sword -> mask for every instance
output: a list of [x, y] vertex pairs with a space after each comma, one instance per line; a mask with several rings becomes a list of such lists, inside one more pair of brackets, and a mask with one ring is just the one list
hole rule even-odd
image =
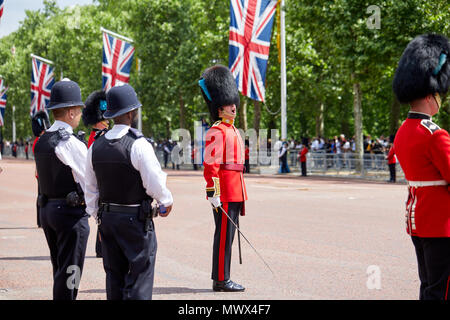
[[[275, 277], [275, 274], [268, 264], [254, 247], [241, 231], [234, 221], [233, 221], [225, 210], [224, 210], [222, 206], [217, 207], [221, 209], [221, 210], [226, 216], [231, 223], [235, 226], [238, 231], [250, 246], [255, 252], [258, 256]], [[215, 208], [215, 209], [217, 213], [217, 208]]]

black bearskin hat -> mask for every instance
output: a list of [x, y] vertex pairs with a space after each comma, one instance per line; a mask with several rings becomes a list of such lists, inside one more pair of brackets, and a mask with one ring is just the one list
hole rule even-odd
[[400, 103], [409, 103], [417, 99], [423, 98], [430, 94], [440, 93], [441, 95], [447, 93], [450, 83], [450, 65], [449, 61], [450, 45], [449, 40], [444, 36], [436, 34], [424, 34], [416, 37], [409, 43], [403, 53], [394, 76], [393, 87], [394, 92]]
[[203, 97], [205, 100], [209, 109], [211, 117], [214, 122], [219, 120], [218, 110], [220, 107], [235, 104], [237, 108], [240, 103], [240, 98], [236, 82], [230, 71], [227, 67], [220, 65], [214, 65], [204, 71], [200, 80], [199, 83]]
[[87, 126], [96, 124], [104, 119], [103, 115], [106, 110], [106, 95], [104, 91], [100, 90], [91, 93], [88, 97], [85, 102], [85, 107], [82, 112], [82, 117], [83, 123]]
[[42, 110], [35, 113], [31, 120], [31, 125], [33, 134], [35, 137], [39, 137], [43, 131], [47, 130], [50, 126], [50, 123], [49, 118], [46, 112], [47, 111]]
[[304, 146], [308, 146], [309, 144], [309, 139], [307, 137], [303, 137], [302, 139], [302, 143]]

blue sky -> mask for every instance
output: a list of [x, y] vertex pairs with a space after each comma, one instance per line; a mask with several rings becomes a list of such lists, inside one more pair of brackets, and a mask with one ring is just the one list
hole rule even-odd
[[[20, 22], [24, 20], [25, 16], [25, 10], [36, 10], [44, 8], [43, 0], [4, 0], [5, 4], [3, 15], [0, 22], [0, 38], [18, 29], [20, 25]], [[93, 3], [93, 0], [56, 0], [57, 5], [61, 8], [77, 4], [82, 5], [89, 4]]]

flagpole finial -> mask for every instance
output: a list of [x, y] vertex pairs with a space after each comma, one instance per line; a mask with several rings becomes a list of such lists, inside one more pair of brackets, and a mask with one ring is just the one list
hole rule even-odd
[[126, 41], [130, 43], [132, 43], [134, 42], [133, 39], [127, 37], [116, 33], [112, 31], [106, 29], [102, 27], [100, 27], [100, 30], [105, 33], [109, 34], [113, 36], [121, 39]]

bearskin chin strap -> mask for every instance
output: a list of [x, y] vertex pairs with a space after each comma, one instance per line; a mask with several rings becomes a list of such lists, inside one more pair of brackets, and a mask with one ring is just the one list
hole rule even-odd
[[222, 122], [226, 122], [225, 123], [233, 125], [234, 124], [234, 120], [236, 119], [232, 118], [222, 117]]

